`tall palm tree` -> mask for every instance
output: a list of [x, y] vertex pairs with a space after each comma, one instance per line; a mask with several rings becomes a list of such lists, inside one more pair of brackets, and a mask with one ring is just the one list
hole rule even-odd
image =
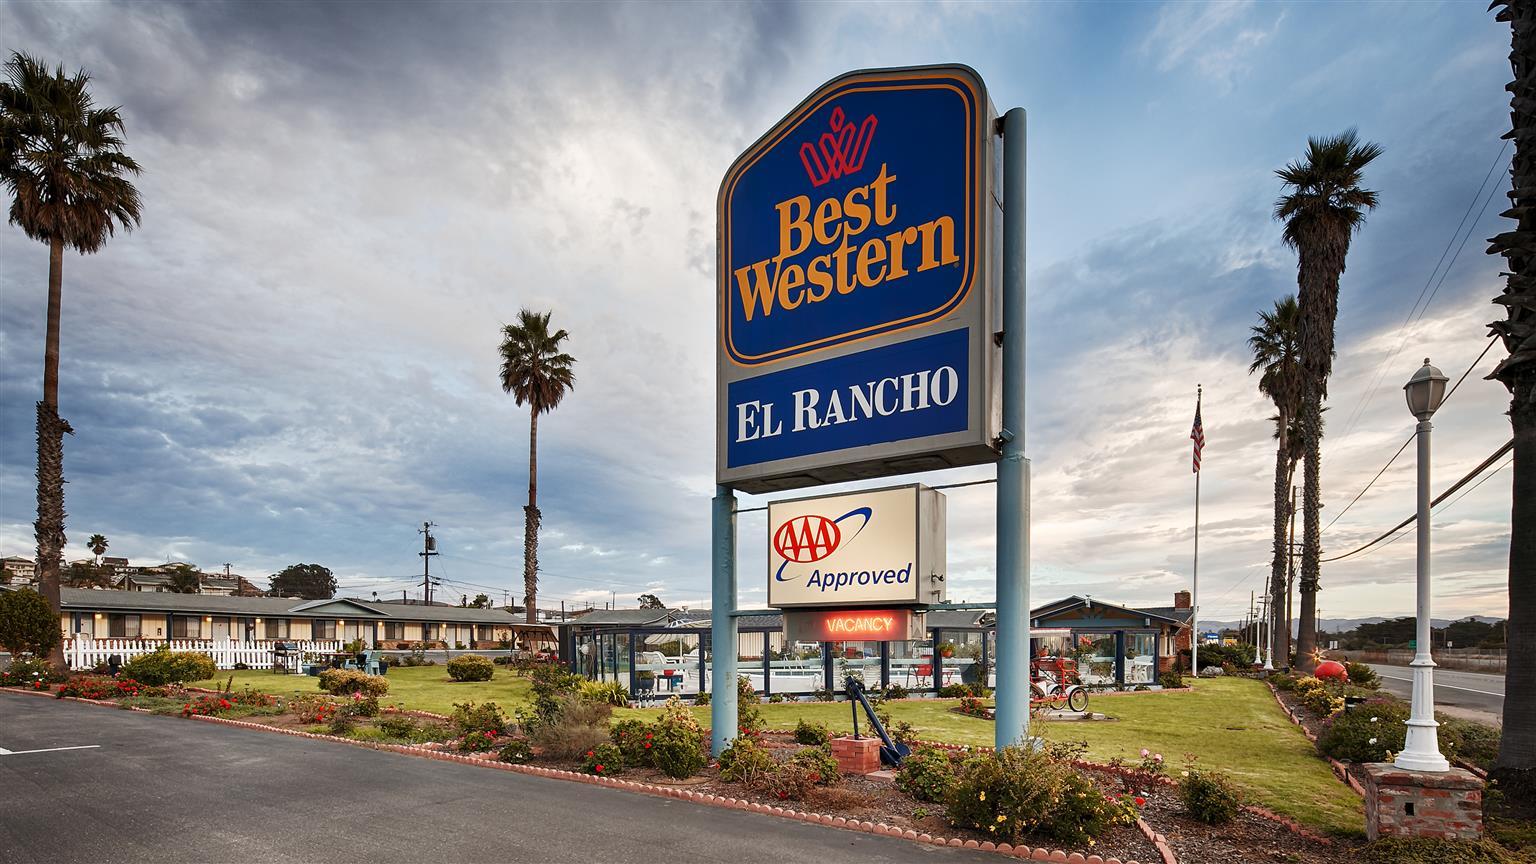
[[96, 558], [96, 563], [99, 567], [101, 557], [107, 549], [110, 544], [103, 534], [96, 533], [90, 537], [86, 544], [92, 551]]
[[[49, 274], [43, 398], [37, 405], [38, 515], [34, 526], [38, 549], [37, 565], [43, 595], [58, 612], [61, 556], [65, 543], [63, 493], [63, 435], [73, 431], [58, 412], [58, 373], [63, 254], [67, 246], [83, 254], [97, 252], [118, 226], [130, 231], [140, 221], [140, 196], [126, 176], [140, 173], [139, 164], [122, 152], [122, 120], [117, 107], [97, 108], [87, 88], [90, 78], [83, 70], [67, 76], [61, 64], [52, 74], [41, 61], [15, 51], [4, 66], [6, 80], [0, 83], [0, 178], [13, 197], [8, 220], [49, 247]], [[49, 660], [63, 667], [62, 646], [56, 646]]]
[[1254, 358], [1249, 369], [1250, 374], [1263, 369], [1259, 382], [1259, 391], [1271, 399], [1278, 411], [1274, 418], [1277, 444], [1274, 483], [1273, 551], [1270, 585], [1270, 624], [1274, 635], [1272, 649], [1283, 660], [1289, 656], [1289, 622], [1284, 617], [1287, 566], [1289, 551], [1286, 530], [1290, 507], [1290, 489], [1298, 451], [1291, 440], [1290, 432], [1298, 414], [1301, 390], [1301, 370], [1298, 331], [1299, 308], [1295, 295], [1288, 295], [1274, 303], [1273, 311], [1260, 311], [1260, 323], [1252, 327], [1248, 343]]
[[570, 335], [563, 329], [550, 331], [551, 313], [539, 313], [523, 308], [515, 324], [504, 325], [500, 353], [502, 358], [501, 381], [504, 391], [513, 394], [517, 405], [529, 405], [531, 417], [530, 435], [528, 503], [525, 508], [525, 594], [524, 599], [527, 623], [537, 623], [537, 538], [541, 517], [537, 504], [537, 432], [539, 416], [554, 409], [574, 386], [574, 357], [561, 351], [561, 345]]
[[1502, 214], [1517, 221], [1515, 229], [1492, 238], [1489, 253], [1504, 255], [1508, 270], [1506, 287], [1493, 302], [1506, 306], [1506, 319], [1489, 325], [1509, 352], [1489, 377], [1503, 382], [1511, 392], [1510, 415], [1514, 442], [1509, 586], [1508, 653], [1502, 736], [1494, 773], [1511, 790], [1523, 789], [1528, 803], [1536, 803], [1536, 4], [1529, 2], [1498, 3], [1497, 20], [1511, 23], [1512, 35], [1511, 132], [1504, 137], [1513, 138], [1511, 209]]
[[1274, 218], [1284, 223], [1283, 239], [1298, 255], [1299, 314], [1298, 319], [1300, 360], [1303, 372], [1299, 420], [1304, 451], [1302, 564], [1299, 584], [1301, 603], [1297, 650], [1298, 665], [1310, 671], [1316, 646], [1316, 596], [1320, 583], [1320, 452], [1322, 400], [1326, 397], [1333, 356], [1339, 286], [1352, 236], [1364, 224], [1366, 212], [1377, 207], [1377, 193], [1362, 187], [1363, 169], [1381, 154], [1383, 148], [1372, 142], [1360, 142], [1354, 128], [1335, 136], [1309, 139], [1305, 157], [1276, 171], [1287, 191], [1275, 204]]

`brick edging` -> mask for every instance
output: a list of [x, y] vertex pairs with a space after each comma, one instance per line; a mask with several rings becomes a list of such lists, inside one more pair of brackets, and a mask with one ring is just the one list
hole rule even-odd
[[[1027, 860], [1050, 862], [1080, 862], [1084, 864], [1139, 864], [1137, 862], [1080, 853], [982, 841], [939, 837], [893, 826], [766, 805], [735, 798], [538, 766], [512, 764], [417, 746], [375, 743], [240, 720], [206, 715], [193, 715], [187, 719], [317, 740], [336, 742], [358, 747], [471, 765], [529, 775], [602, 786], [688, 801], [698, 804], [777, 816], [820, 825], [933, 845], [993, 852]], [[14, 691], [64, 700], [122, 709], [116, 702], [59, 696], [45, 691]], [[1177, 864], [1170, 851], [1163, 853], [1166, 842], [1159, 849], [1164, 864]], [[132, 711], [151, 714], [147, 709], [130, 707]], [[1152, 830], [1138, 819], [1144, 834]], [[0, 692], [10, 692], [12, 688], [0, 688]]]

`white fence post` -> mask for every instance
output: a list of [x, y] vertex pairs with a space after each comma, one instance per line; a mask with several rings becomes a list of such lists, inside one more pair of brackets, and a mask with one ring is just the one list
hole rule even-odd
[[[87, 670], [115, 655], [125, 662], [134, 657], [153, 652], [164, 645], [177, 652], [198, 652], [210, 655], [218, 669], [230, 669], [242, 663], [253, 668], [270, 668], [274, 662], [274, 641], [246, 642], [182, 639], [160, 640], [96, 639], [81, 636], [66, 640], [65, 655], [69, 666], [75, 670]], [[299, 652], [316, 652], [333, 653], [342, 651], [341, 641], [320, 642], [316, 641], [294, 642], [279, 640], [286, 642]]]

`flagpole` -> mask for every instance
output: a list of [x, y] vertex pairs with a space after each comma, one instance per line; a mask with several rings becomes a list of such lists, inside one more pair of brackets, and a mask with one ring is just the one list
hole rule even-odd
[[[1195, 474], [1195, 514], [1192, 601], [1191, 666], [1191, 674], [1198, 678], [1198, 646], [1200, 639], [1198, 623], [1199, 598], [1198, 587], [1198, 552], [1200, 485], [1200, 472], [1197, 467]], [[1197, 418], [1200, 413], [1203, 388], [1197, 385]]]

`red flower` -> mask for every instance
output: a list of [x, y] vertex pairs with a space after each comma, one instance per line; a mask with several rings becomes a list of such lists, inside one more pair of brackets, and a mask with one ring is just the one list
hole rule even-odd
[[651, 747], [651, 743], [647, 741], [644, 745], [645, 749], [650, 749]]
[[598, 763], [595, 767], [595, 771], [600, 774], [604, 771], [604, 766]]
[[1135, 802], [1138, 807], [1145, 805], [1145, 799], [1141, 797], [1136, 797]]
[[644, 737], [648, 740], [653, 737], [651, 733], [647, 733]]

